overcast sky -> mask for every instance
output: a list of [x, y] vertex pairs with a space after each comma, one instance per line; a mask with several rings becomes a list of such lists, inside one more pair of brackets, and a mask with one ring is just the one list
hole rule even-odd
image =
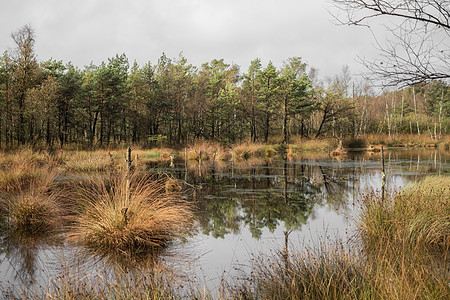
[[0, 10], [0, 52], [15, 46], [10, 34], [28, 23], [34, 28], [36, 36], [36, 53], [39, 60], [56, 59], [66, 63], [70, 61], [81, 68], [91, 62], [98, 64], [117, 54], [125, 53], [132, 64], [135, 59], [141, 65], [149, 61], [154, 65], [163, 52], [174, 59], [181, 51], [191, 64], [199, 67], [205, 62], [222, 58], [228, 63], [239, 64], [242, 73], [246, 73], [250, 60], [261, 58], [265, 66], [270, 60], [279, 68], [288, 57], [299, 56], [310, 66], [319, 69], [319, 77], [324, 78], [339, 73], [344, 65], [348, 65], [353, 74], [363, 72], [363, 68], [357, 61], [357, 56], [374, 57], [376, 52], [368, 29], [334, 25], [330, 10], [335, 11], [326, 0], [117, 0], [7, 0], [2, 3]]

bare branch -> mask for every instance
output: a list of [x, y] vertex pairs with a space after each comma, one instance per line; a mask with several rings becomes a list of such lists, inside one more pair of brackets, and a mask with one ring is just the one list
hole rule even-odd
[[437, 79], [450, 80], [450, 51], [449, 47], [450, 27], [450, 0], [394, 0], [390, 1], [384, 0], [329, 0], [347, 15], [343, 20], [340, 15], [334, 15], [340, 24], [370, 26], [369, 20], [382, 16], [390, 16], [395, 20], [402, 21], [396, 25], [385, 26], [386, 31], [391, 37], [382, 46], [375, 36], [376, 47], [380, 53], [378, 59], [368, 60], [360, 57], [360, 61], [369, 71], [369, 78], [378, 82], [383, 86], [404, 86]]

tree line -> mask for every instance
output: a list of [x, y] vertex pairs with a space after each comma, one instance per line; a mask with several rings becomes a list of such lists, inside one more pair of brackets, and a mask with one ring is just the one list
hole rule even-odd
[[25, 144], [40, 145], [51, 147], [77, 144], [90, 148], [132, 143], [147, 147], [162, 143], [174, 145], [190, 143], [200, 139], [215, 140], [224, 143], [234, 143], [245, 140], [256, 142], [268, 142], [271, 137], [280, 137], [286, 143], [293, 134], [308, 137], [334, 136], [340, 138], [347, 136], [358, 137], [372, 133], [400, 134], [405, 133], [429, 134], [437, 138], [447, 133], [450, 113], [450, 86], [445, 82], [436, 80], [389, 92], [376, 96], [368, 83], [352, 81], [348, 67], [343, 67], [342, 73], [326, 80], [320, 80], [316, 69], [308, 67], [299, 57], [288, 58], [280, 68], [270, 62], [264, 66], [259, 58], [251, 61], [247, 71], [241, 75], [239, 66], [217, 59], [202, 64], [200, 68], [194, 66], [181, 54], [176, 58], [170, 58], [163, 54], [155, 64], [138, 65], [130, 62], [125, 54], [117, 55], [98, 65], [90, 64], [81, 69], [71, 64], [56, 60], [38, 61], [34, 49], [35, 38], [33, 29], [27, 24], [12, 34], [15, 47], [10, 51], [5, 51], [0, 60], [0, 147], [14, 147]]

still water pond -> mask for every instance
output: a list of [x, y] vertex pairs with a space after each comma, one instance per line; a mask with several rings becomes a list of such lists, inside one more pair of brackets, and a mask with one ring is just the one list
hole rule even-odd
[[[249, 267], [252, 254], [272, 254], [285, 245], [285, 232], [289, 232], [289, 246], [299, 248], [313, 245], [322, 239], [351, 238], [354, 225], [352, 221], [357, 217], [357, 202], [364, 193], [381, 190], [381, 163], [379, 154], [353, 153], [342, 159], [334, 159], [330, 157], [300, 158], [293, 160], [274, 159], [269, 161], [203, 164], [191, 163], [186, 166], [183, 162], [172, 167], [161, 165], [150, 166], [149, 172], [167, 172], [172, 176], [186, 181], [186, 195], [198, 204], [198, 217], [197, 228], [188, 241], [177, 243], [166, 257], [169, 263], [183, 271], [193, 274], [193, 278], [211, 288], [217, 287], [222, 279], [233, 280]], [[12, 293], [17, 294], [24, 289], [38, 290], [52, 283], [52, 279], [69, 269], [87, 275], [104, 272], [110, 266], [100, 258], [79, 259], [83, 250], [73, 248], [53, 238], [31, 241], [4, 235], [0, 239], [0, 288], [4, 296]], [[450, 154], [433, 150], [394, 150], [385, 152], [385, 163], [387, 176], [386, 191], [394, 191], [428, 174], [444, 175], [450, 173]]]

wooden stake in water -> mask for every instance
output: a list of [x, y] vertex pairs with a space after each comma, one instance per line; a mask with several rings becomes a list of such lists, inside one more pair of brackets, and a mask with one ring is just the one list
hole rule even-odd
[[231, 154], [231, 165], [232, 179], [234, 176], [234, 152], [232, 149]]
[[127, 153], [128, 153], [127, 156], [126, 161], [127, 165], [126, 182], [126, 199], [129, 200], [130, 196], [130, 185], [131, 167], [132, 163], [131, 154], [131, 149], [129, 146]]
[[174, 168], [174, 156], [172, 155], [170, 155], [170, 167], [173, 168]]
[[285, 261], [285, 264], [286, 272], [289, 272], [290, 270], [290, 262], [288, 246], [289, 244], [289, 236], [292, 231], [292, 230], [288, 231], [283, 231], [285, 239], [285, 244], [283, 256]]
[[185, 148], [185, 181], [187, 181], [188, 167], [188, 161], [187, 148]]
[[382, 169], [382, 199], [384, 202], [385, 188], [386, 178], [385, 167], [384, 150], [383, 146], [381, 146], [381, 151]]
[[201, 170], [202, 158], [202, 152], [200, 149], [199, 156], [199, 175], [201, 178], [202, 174]]

